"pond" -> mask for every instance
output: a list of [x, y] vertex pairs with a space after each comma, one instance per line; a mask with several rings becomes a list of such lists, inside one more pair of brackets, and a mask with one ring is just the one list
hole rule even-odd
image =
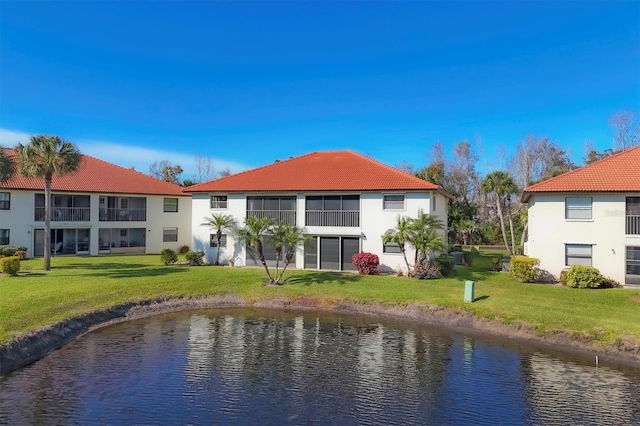
[[599, 365], [597, 369], [592, 361], [483, 337], [472, 337], [423, 325], [344, 315], [233, 309], [184, 312], [160, 315], [100, 328], [31, 365], [0, 379], [0, 424], [384, 424], [640, 424], [640, 369]]

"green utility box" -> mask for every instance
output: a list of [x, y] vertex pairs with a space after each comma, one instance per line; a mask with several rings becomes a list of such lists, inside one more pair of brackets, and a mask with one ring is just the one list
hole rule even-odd
[[474, 281], [466, 280], [465, 283], [464, 302], [468, 302], [470, 303], [474, 302], [475, 283]]

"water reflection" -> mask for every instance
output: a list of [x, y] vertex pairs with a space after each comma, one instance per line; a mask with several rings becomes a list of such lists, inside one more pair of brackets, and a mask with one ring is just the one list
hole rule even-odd
[[640, 422], [639, 406], [636, 396], [640, 387], [640, 372], [633, 370], [622, 371], [604, 367], [598, 369], [576, 360], [414, 325], [373, 322], [367, 318], [229, 310], [169, 314], [108, 327], [89, 334], [27, 368], [0, 379], [0, 424], [85, 423], [130, 424], [134, 423], [321, 424], [542, 424], [557, 423], [592, 424], [631, 424]]

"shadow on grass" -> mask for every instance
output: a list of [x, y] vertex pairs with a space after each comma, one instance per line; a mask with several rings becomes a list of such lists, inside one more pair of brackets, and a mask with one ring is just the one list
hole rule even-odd
[[143, 264], [111, 262], [110, 263], [86, 264], [72, 264], [56, 267], [56, 269], [64, 270], [65, 269], [83, 269], [88, 272], [81, 275], [86, 276], [108, 278], [124, 278], [147, 277], [153, 277], [185, 272], [185, 269], [169, 266], [152, 266]]
[[489, 297], [488, 295], [485, 295], [481, 296], [474, 298], [473, 302], [476, 302], [488, 299]]
[[357, 274], [338, 272], [312, 272], [302, 275], [293, 276], [286, 280], [285, 284], [301, 284], [306, 285], [323, 284], [334, 283], [343, 284], [360, 281], [363, 276]]
[[52, 269], [60, 270], [69, 269], [101, 270], [125, 269], [134, 268], [147, 268], [151, 266], [147, 264], [143, 264], [120, 262], [108, 262], [106, 263], [74, 263], [63, 265], [53, 267]]

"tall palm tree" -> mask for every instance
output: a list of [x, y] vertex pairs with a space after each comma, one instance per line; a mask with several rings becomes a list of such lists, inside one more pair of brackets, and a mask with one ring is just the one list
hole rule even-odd
[[403, 255], [407, 268], [407, 274], [411, 274], [411, 269], [406, 256], [406, 245], [410, 240], [412, 228], [411, 227], [411, 219], [398, 215], [395, 228], [388, 229], [382, 236], [383, 244], [392, 243], [398, 244], [399, 248]]
[[414, 261], [416, 266], [420, 262], [429, 257], [430, 254], [437, 251], [446, 251], [446, 245], [445, 241], [436, 231], [444, 229], [444, 224], [437, 216], [425, 213], [421, 208], [418, 212], [417, 217], [411, 220], [410, 227], [409, 241], [416, 249]]
[[12, 160], [5, 151], [3, 147], [0, 144], [0, 183], [7, 182], [14, 172], [14, 165]]
[[216, 230], [217, 245], [215, 265], [219, 265], [219, 259], [221, 239], [224, 231], [230, 232], [234, 230], [236, 226], [236, 222], [232, 215], [216, 214], [212, 213], [211, 217], [204, 217], [205, 222], [202, 223], [201, 226], [207, 226], [215, 230]]
[[272, 220], [268, 217], [259, 218], [255, 216], [250, 216], [245, 219], [245, 227], [237, 231], [237, 236], [249, 246], [255, 247], [260, 261], [265, 269], [270, 283], [273, 283], [273, 279], [267, 266], [263, 251], [262, 238], [269, 233], [273, 224]]
[[271, 228], [268, 238], [275, 250], [276, 259], [275, 274], [274, 280], [277, 282], [278, 280], [279, 264], [282, 254], [283, 249], [286, 245], [286, 239], [289, 232], [289, 225], [282, 222], [279, 222]]
[[45, 202], [44, 259], [44, 270], [50, 270], [50, 253], [51, 239], [50, 234], [51, 226], [50, 222], [51, 210], [51, 187], [53, 175], [61, 176], [75, 172], [79, 167], [82, 157], [80, 153], [74, 144], [57, 136], [38, 135], [30, 137], [29, 143], [25, 145], [18, 143], [16, 147], [19, 173], [27, 177], [44, 178]]
[[284, 243], [286, 250], [284, 262], [284, 266], [281, 273], [279, 277], [276, 277], [276, 282], [279, 283], [283, 276], [289, 264], [293, 261], [293, 257], [298, 247], [302, 245], [309, 237], [305, 234], [305, 229], [292, 225], [287, 225], [287, 231], [284, 237]]
[[[507, 172], [501, 171], [494, 171], [487, 175], [483, 181], [481, 186], [483, 191], [488, 194], [490, 193], [494, 193], [496, 197], [496, 203], [504, 244], [510, 254], [515, 254], [515, 242], [512, 236], [512, 239], [512, 245], [510, 246], [507, 239], [502, 206], [505, 196], [515, 193], [518, 189], [512, 178]], [[513, 235], [512, 222], [510, 223], [512, 235]]]

